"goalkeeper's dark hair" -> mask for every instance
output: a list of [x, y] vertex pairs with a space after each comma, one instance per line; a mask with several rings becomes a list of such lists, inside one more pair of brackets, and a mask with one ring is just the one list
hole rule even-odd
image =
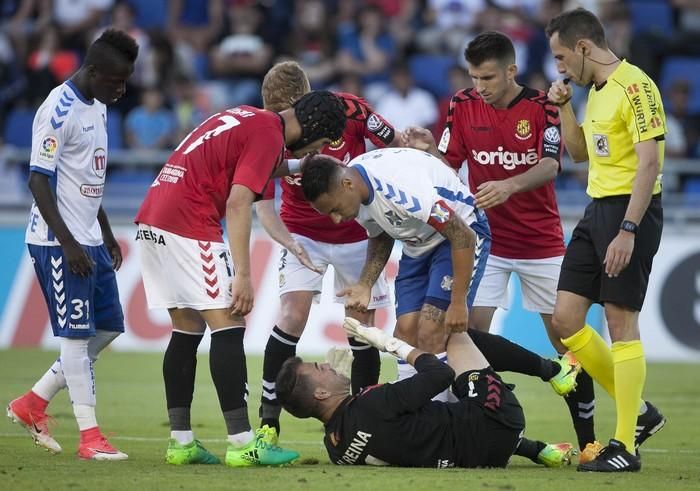
[[310, 377], [299, 374], [299, 368], [304, 361], [298, 357], [291, 357], [284, 362], [276, 378], [275, 387], [275, 391], [277, 399], [284, 409], [297, 418], [307, 418], [317, 416], [317, 402], [314, 396], [314, 387], [311, 382]]
[[494, 60], [498, 61], [500, 65], [505, 66], [511, 65], [515, 63], [515, 50], [511, 39], [503, 33], [496, 31], [487, 31], [481, 33], [474, 38], [467, 46], [464, 53], [465, 60], [470, 64], [478, 67], [485, 62], [490, 60]]
[[297, 150], [320, 139], [327, 138], [333, 141], [339, 140], [344, 132], [346, 120], [345, 106], [339, 97], [328, 91], [312, 91], [304, 95], [293, 104], [294, 112], [302, 130], [300, 139], [286, 147], [291, 150]]
[[308, 158], [303, 171], [301, 182], [303, 192], [306, 200], [313, 203], [323, 194], [332, 191], [336, 184], [338, 175], [341, 169], [336, 160], [320, 153]]
[[101, 69], [107, 69], [115, 64], [134, 64], [138, 55], [139, 47], [135, 40], [129, 35], [123, 31], [116, 29], [107, 29], [102, 34], [88, 49], [83, 65], [92, 65]]
[[582, 39], [588, 39], [594, 43], [597, 47], [605, 49], [608, 46], [603, 25], [595, 14], [581, 7], [563, 12], [551, 19], [545, 29], [546, 36], [550, 38], [556, 33], [558, 33], [559, 41], [562, 45], [571, 50], [574, 50], [577, 42]]

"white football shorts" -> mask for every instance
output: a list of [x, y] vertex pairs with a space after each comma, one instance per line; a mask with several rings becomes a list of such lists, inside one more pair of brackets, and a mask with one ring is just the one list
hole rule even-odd
[[184, 237], [144, 224], [139, 224], [136, 238], [140, 251], [142, 275], [148, 306], [152, 309], [189, 308], [197, 310], [204, 310], [226, 308], [231, 304], [231, 286], [233, 275], [233, 267], [228, 246], [225, 242], [201, 241]]
[[[334, 289], [336, 294], [344, 289], [357, 283], [365, 262], [367, 246], [367, 240], [346, 244], [334, 244], [319, 242], [298, 234], [291, 234], [295, 240], [305, 248], [313, 264], [322, 269], [323, 273], [319, 274], [303, 266], [296, 257], [285, 248], [282, 248], [279, 263], [279, 287], [280, 295], [288, 292], [301, 291], [311, 291], [315, 293], [314, 301], [318, 304], [322, 287], [323, 277], [329, 265], [333, 266], [335, 272], [334, 279]], [[389, 287], [383, 271], [372, 289], [369, 309], [391, 306]], [[336, 303], [344, 303], [344, 298], [334, 296]]]
[[553, 314], [557, 293], [557, 287], [563, 256], [559, 256], [540, 259], [508, 259], [492, 255], [488, 257], [486, 267], [475, 297], [473, 306], [499, 307], [506, 310], [510, 304], [508, 285], [512, 273], [517, 274], [520, 280], [524, 308], [529, 311], [546, 314]]

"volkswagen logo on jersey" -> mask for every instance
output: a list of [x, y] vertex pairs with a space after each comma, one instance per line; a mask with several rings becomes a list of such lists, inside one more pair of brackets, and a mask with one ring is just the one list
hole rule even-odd
[[368, 130], [375, 133], [381, 128], [383, 124], [379, 117], [374, 114], [371, 114], [367, 120], [367, 126]]
[[106, 169], [106, 151], [102, 148], [97, 148], [94, 153], [93, 159], [93, 163], [92, 167], [97, 177], [101, 178], [101, 179], [105, 177]]
[[526, 140], [532, 136], [530, 122], [523, 119], [524, 120], [519, 120], [516, 126], [516, 138], [522, 140]]

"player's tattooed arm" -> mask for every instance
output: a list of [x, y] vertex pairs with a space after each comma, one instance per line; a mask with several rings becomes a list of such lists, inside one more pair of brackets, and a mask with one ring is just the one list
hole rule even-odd
[[369, 238], [368, 243], [366, 259], [362, 272], [360, 276], [359, 283], [371, 287], [376, 282], [389, 259], [394, 243], [394, 239], [385, 232], [382, 232], [379, 236]]

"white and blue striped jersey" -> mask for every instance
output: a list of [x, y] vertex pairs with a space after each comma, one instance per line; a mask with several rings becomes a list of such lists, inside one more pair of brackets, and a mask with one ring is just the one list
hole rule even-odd
[[357, 220], [368, 232], [370, 238], [379, 235], [382, 231], [404, 244], [403, 251], [407, 256], [418, 257], [431, 251], [446, 238], [427, 222], [432, 218], [438, 221], [447, 220], [447, 213], [441, 213], [440, 201], [447, 205], [470, 226], [475, 222], [485, 220], [481, 211], [475, 209], [474, 198], [467, 187], [452, 169], [435, 157], [425, 152], [408, 148], [387, 148], [368, 152], [352, 160], [348, 165], [359, 171], [369, 189], [369, 200], [361, 206]]
[[[49, 176], [57, 199], [59, 213], [76, 240], [83, 245], [94, 246], [102, 244], [102, 236], [97, 217], [103, 194], [107, 161], [106, 106], [95, 99], [87, 101], [70, 80], [53, 89], [36, 113], [33, 123], [32, 146], [29, 170]], [[27, 244], [46, 245], [55, 245], [59, 244], [33, 202], [25, 238]]]

